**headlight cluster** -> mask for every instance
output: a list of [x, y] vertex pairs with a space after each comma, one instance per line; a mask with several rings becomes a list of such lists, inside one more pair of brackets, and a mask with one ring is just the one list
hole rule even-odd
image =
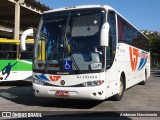
[[85, 87], [89, 87], [102, 85], [104, 82], [104, 80], [98, 80], [96, 81], [89, 81], [82, 84], [84, 88]]
[[33, 79], [33, 81], [35, 84], [44, 85], [46, 83], [44, 81], [36, 79]]

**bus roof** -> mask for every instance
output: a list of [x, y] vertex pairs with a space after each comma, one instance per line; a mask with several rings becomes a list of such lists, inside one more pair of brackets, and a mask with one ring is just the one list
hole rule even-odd
[[114, 10], [111, 6], [105, 5], [83, 5], [79, 6], [73, 6], [61, 8], [54, 9], [47, 11], [46, 11], [42, 14], [48, 13], [55, 12], [69, 10], [71, 10], [78, 9], [76, 10], [80, 9], [91, 8], [105, 8], [107, 10]]

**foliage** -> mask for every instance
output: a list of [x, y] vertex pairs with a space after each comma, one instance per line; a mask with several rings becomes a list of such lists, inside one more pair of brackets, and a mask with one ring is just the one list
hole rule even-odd
[[152, 63], [153, 61], [160, 62], [160, 33], [156, 32], [154, 32], [146, 35], [149, 39], [150, 47], [151, 57]]

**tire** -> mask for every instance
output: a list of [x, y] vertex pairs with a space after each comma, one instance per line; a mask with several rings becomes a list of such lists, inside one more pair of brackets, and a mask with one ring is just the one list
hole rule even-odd
[[145, 77], [143, 81], [138, 84], [140, 85], [146, 85], [147, 73], [145, 70]]
[[113, 96], [113, 100], [118, 101], [120, 101], [122, 99], [125, 88], [123, 87], [125, 86], [124, 83], [124, 79], [121, 75], [120, 79], [119, 92], [118, 94], [117, 92], [117, 94]]

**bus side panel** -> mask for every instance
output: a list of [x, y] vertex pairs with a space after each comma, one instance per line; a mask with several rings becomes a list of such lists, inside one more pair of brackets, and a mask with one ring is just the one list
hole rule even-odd
[[32, 61], [22, 60], [0, 60], [0, 82], [3, 81], [21, 80], [25, 80], [25, 79], [33, 77], [32, 76]]
[[124, 71], [126, 78], [126, 88], [128, 88], [144, 80], [145, 70], [146, 66], [149, 72], [150, 64], [146, 62], [148, 62], [148, 57], [144, 57], [147, 56], [149, 56], [149, 53], [145, 52], [144, 51], [134, 47], [128, 45], [123, 43], [119, 43], [118, 46], [118, 47], [115, 59], [116, 59], [118, 64], [115, 66], [119, 66], [117, 67], [123, 70], [120, 71]]

